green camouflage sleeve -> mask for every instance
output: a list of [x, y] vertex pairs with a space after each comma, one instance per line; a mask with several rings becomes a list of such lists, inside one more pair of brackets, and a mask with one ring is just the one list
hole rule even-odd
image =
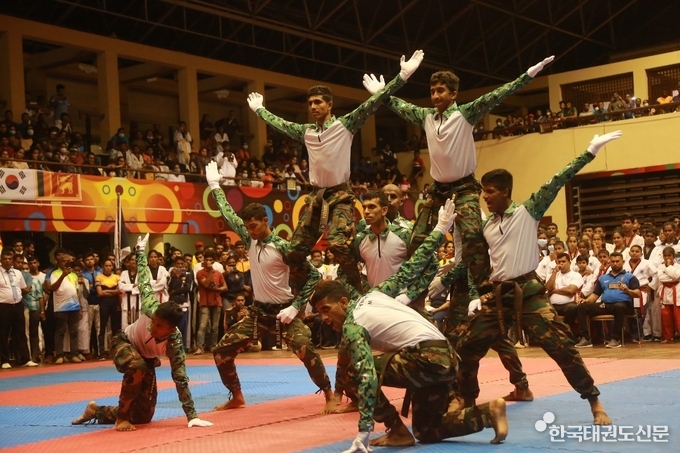
[[578, 156], [569, 164], [551, 179], [544, 184], [540, 189], [532, 194], [529, 199], [522, 203], [527, 209], [530, 214], [535, 220], [540, 221], [543, 216], [556, 197], [560, 189], [569, 181], [587, 164], [596, 157], [588, 151], [584, 151], [581, 155]]
[[321, 274], [317, 270], [308, 260], [304, 260], [306, 266], [308, 270], [308, 276], [307, 280], [295, 299], [292, 304], [296, 309], [301, 310], [304, 308], [315, 289], [317, 284], [321, 281]]
[[140, 295], [140, 299], [142, 303], [141, 312], [151, 319], [159, 305], [159, 301], [156, 297], [150, 282], [151, 278], [150, 272], [147, 261], [147, 253], [143, 250], [137, 250], [136, 255], [138, 266], [138, 271], [137, 282]]
[[434, 258], [433, 252], [444, 242], [444, 237], [439, 231], [432, 231], [426, 240], [421, 244], [413, 255], [403, 264], [398, 272], [384, 282], [372, 288], [371, 290], [377, 290], [393, 298], [400, 294], [402, 288], [406, 288], [417, 281], [423, 273], [427, 271], [427, 267]]
[[341, 343], [341, 349], [347, 351], [350, 357], [352, 365], [356, 371], [357, 388], [359, 400], [359, 410], [360, 414], [359, 427], [359, 432], [371, 432], [374, 426], [373, 415], [378, 393], [378, 379], [377, 372], [371, 351], [369, 335], [367, 331], [362, 327], [354, 323], [351, 315], [349, 315], [343, 326], [343, 331]]
[[352, 134], [356, 134], [370, 116], [376, 112], [379, 108], [389, 97], [406, 83], [398, 74], [394, 79], [389, 82], [383, 89], [377, 92], [353, 111], [348, 114], [338, 118], [338, 119]]
[[479, 299], [479, 294], [471, 274], [468, 271], [468, 269], [463, 262], [460, 262], [452, 269], [441, 277], [441, 283], [447, 288], [451, 286], [457, 279], [465, 277], [468, 281], [469, 294], [470, 300]]
[[408, 287], [406, 293], [409, 298], [412, 301], [419, 297], [423, 292], [427, 290], [430, 283], [436, 275], [438, 268], [438, 262], [433, 256], [432, 258], [421, 275], [412, 283]]
[[226, 196], [222, 188], [212, 189], [212, 194], [224, 219], [225, 219], [234, 232], [238, 235], [240, 239], [244, 242], [246, 249], [250, 248], [251, 238], [241, 218], [235, 212], [226, 199]]
[[392, 96], [385, 103], [387, 107], [399, 116], [406, 121], [419, 126], [423, 128], [425, 124], [425, 120], [428, 114], [434, 110], [431, 108], [423, 108], [407, 102], [399, 98]]
[[462, 115], [468, 123], [473, 125], [480, 121], [485, 116], [498, 105], [508, 96], [519, 90], [529, 83], [532, 79], [526, 72], [518, 78], [488, 93], [469, 103], [460, 106], [460, 111]]
[[304, 124], [294, 123], [283, 119], [271, 113], [265, 108], [260, 108], [255, 113], [270, 126], [285, 135], [304, 144], [304, 135], [308, 126]]
[[183, 346], [182, 337], [180, 332], [177, 330], [167, 339], [166, 353], [169, 359], [171, 368], [171, 374], [172, 378], [175, 383], [178, 397], [186, 416], [189, 421], [197, 417], [193, 399], [189, 387], [189, 379], [187, 375], [185, 362], [186, 358]]

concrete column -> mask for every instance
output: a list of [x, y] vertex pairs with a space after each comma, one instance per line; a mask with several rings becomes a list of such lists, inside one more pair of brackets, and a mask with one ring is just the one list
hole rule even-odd
[[104, 115], [100, 123], [100, 134], [101, 146], [104, 148], [107, 142], [116, 132], [121, 126], [120, 94], [118, 70], [117, 52], [106, 50], [97, 55], [98, 83], [99, 105], [100, 113]]
[[[246, 116], [244, 114], [244, 122], [243, 129], [254, 136], [253, 137], [249, 144], [250, 155], [253, 157], [261, 158], [264, 152], [264, 147], [267, 141], [266, 123], [259, 118], [250, 108], [247, 108]], [[265, 90], [264, 80], [256, 80], [249, 82], [246, 86], [246, 94], [253, 92], [257, 92], [264, 95], [264, 106], [267, 107], [267, 98]]]
[[[643, 99], [649, 99], [650, 94], [648, 90], [649, 89], [647, 73], [645, 68], [641, 67], [634, 66], [633, 73], [634, 80], [633, 81], [633, 94], [637, 97]], [[651, 99], [649, 104], [652, 104]], [[625, 94], [620, 94], [623, 96]]]
[[197, 149], [200, 147], [200, 127], [199, 129], [200, 118], [198, 98], [197, 70], [194, 66], [178, 69], [179, 106], [179, 111], [180, 121], [184, 121], [187, 125], [187, 129], [190, 133], [193, 140], [193, 147]]
[[361, 157], [371, 157], [372, 161], [376, 158], [373, 154], [372, 149], [376, 147], [377, 142], [376, 123], [375, 115], [371, 115], [364, 124], [361, 129]]
[[22, 36], [19, 32], [10, 31], [0, 35], [0, 65], [0, 100], [7, 103], [1, 110], [12, 110], [14, 115], [14, 121], [19, 123], [21, 114], [26, 109], [25, 94], [24, 61], [23, 59]]

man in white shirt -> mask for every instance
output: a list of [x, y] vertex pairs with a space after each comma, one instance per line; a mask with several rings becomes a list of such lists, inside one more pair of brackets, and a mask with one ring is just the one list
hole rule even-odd
[[577, 305], [575, 299], [576, 294], [583, 285], [583, 277], [577, 272], [572, 271], [568, 254], [564, 253], [559, 253], [556, 260], [557, 264], [550, 277], [546, 283], [546, 287], [550, 301], [557, 314], [563, 317], [565, 322], [568, 326], [572, 325], [576, 317], [576, 311]]
[[[10, 248], [4, 248], [0, 254], [0, 360], [2, 369], [10, 369], [10, 352], [14, 352], [18, 363], [22, 366], [37, 366], [31, 359], [26, 336], [24, 308], [22, 301], [23, 295], [28, 293], [30, 289], [27, 286], [21, 272], [13, 268], [14, 251]], [[9, 342], [10, 334], [13, 340], [14, 351], [10, 351]]]

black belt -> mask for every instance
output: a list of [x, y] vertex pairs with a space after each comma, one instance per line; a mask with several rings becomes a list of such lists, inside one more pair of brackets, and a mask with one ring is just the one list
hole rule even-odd
[[[267, 303], [258, 301], [254, 301], [252, 305], [253, 307], [262, 311], [267, 315], [276, 315], [282, 310], [292, 305], [292, 302], [280, 303]], [[277, 317], [275, 320], [276, 346], [280, 348], [282, 347], [282, 343], [281, 322]], [[258, 311], [254, 310], [252, 313], [253, 323], [253, 332], [252, 339], [257, 342], [258, 338]]]
[[252, 305], [253, 307], [261, 309], [265, 312], [277, 313], [281, 310], [286, 308], [292, 305], [292, 302], [280, 303], [271, 303], [258, 301], [254, 301]]
[[425, 340], [415, 345], [413, 348], [417, 349], [438, 348], [448, 348], [450, 343], [446, 340]]
[[446, 183], [435, 181], [434, 182], [433, 186], [435, 190], [441, 190], [445, 191], [454, 190], [460, 186], [471, 183], [478, 183], [474, 173], [452, 182]]

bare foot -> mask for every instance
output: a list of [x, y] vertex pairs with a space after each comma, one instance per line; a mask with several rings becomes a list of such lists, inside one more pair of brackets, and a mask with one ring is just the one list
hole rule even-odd
[[455, 412], [459, 410], [461, 410], [465, 408], [465, 404], [463, 398], [462, 398], [458, 396], [451, 400], [448, 407], [447, 412]]
[[324, 407], [321, 412], [323, 414], [329, 414], [336, 413], [337, 408], [340, 400], [339, 400], [334, 397], [333, 397], [327, 401]]
[[343, 406], [337, 408], [334, 413], [338, 414], [345, 413], [356, 412], [359, 410], [358, 406], [358, 402], [350, 401], [349, 403]]
[[589, 401], [591, 406], [591, 410], [593, 414], [594, 418], [594, 425], [611, 425], [612, 421], [606, 413], [603, 406], [596, 397], [594, 400]]
[[117, 431], [134, 431], [136, 428], [128, 421], [124, 421], [126, 420], [118, 421], [117, 419], [115, 426]]
[[495, 437], [489, 442], [492, 444], [499, 444], [506, 439], [508, 432], [508, 427], [506, 413], [506, 404], [504, 399], [500, 398], [494, 400], [489, 403], [489, 411], [490, 411], [492, 427], [495, 433]]
[[526, 402], [534, 400], [534, 396], [529, 388], [523, 389], [516, 387], [512, 392], [502, 398], [506, 401], [517, 401]]
[[369, 444], [372, 446], [411, 446], [415, 444], [415, 439], [406, 426], [401, 422], [395, 427], [387, 431], [387, 433], [377, 438], [370, 440]]
[[96, 413], [97, 405], [95, 401], [90, 401], [87, 406], [83, 414], [78, 418], [71, 421], [72, 425], [78, 425], [86, 423], [91, 421], [96, 418]]
[[246, 407], [245, 400], [242, 393], [238, 392], [233, 394], [231, 399], [221, 404], [214, 407], [214, 411], [219, 411], [226, 410], [242, 408]]

